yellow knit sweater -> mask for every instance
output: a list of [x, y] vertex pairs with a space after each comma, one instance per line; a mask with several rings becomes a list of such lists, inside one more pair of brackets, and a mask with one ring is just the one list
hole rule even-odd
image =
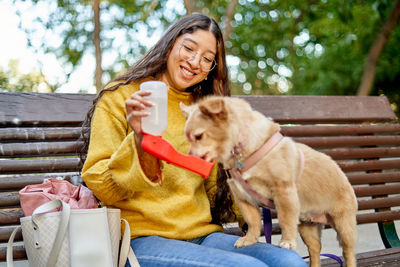
[[[139, 162], [135, 144], [134, 135], [126, 120], [125, 100], [133, 93], [139, 89], [139, 83], [132, 83], [121, 87], [114, 91], [104, 93], [97, 105], [92, 119], [89, 151], [82, 172], [82, 177], [87, 185], [101, 201], [104, 205], [121, 209], [121, 216], [129, 222], [131, 230], [131, 237], [155, 235], [176, 239], [191, 239], [222, 230], [221, 226], [210, 223], [212, 218], [210, 210], [216, 189], [216, 167], [208, 179], [204, 179], [199, 175], [173, 165], [162, 162], [162, 174], [163, 184], [153, 183], [144, 173]], [[179, 103], [191, 104], [193, 100], [190, 93], [178, 91], [170, 87], [168, 94], [168, 128], [161, 136], [182, 153], [188, 153], [189, 145], [183, 132], [185, 120], [179, 108]]]

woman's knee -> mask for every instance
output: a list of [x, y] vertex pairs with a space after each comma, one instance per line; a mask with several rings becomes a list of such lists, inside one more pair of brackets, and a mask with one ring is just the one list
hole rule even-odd
[[262, 243], [258, 243], [251, 246], [249, 246], [248, 249], [244, 248], [244, 253], [251, 255], [265, 262], [270, 266], [284, 266], [303, 267], [307, 266], [307, 265], [302, 257], [294, 251], [282, 248], [277, 247], [269, 244]]

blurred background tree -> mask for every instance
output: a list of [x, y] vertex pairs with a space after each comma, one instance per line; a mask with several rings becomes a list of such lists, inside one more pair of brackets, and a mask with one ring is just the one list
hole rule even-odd
[[26, 74], [19, 72], [18, 67], [20, 62], [16, 60], [11, 60], [9, 63], [8, 70], [0, 69], [0, 88], [6, 91], [13, 92], [42, 92], [53, 93], [57, 88], [59, 84], [50, 84], [43, 73], [35, 71]]
[[[14, 4], [22, 4], [17, 14], [21, 18], [25, 18], [31, 6], [43, 9], [44, 16], [39, 16], [30, 21], [24, 23], [22, 19], [19, 26], [26, 34], [29, 48], [37, 53], [41, 52], [54, 54], [63, 66], [67, 81], [73, 73], [82, 63], [89, 56], [95, 57], [96, 70], [93, 76], [93, 80], [98, 90], [118, 72], [128, 67], [141, 57], [144, 53], [159, 37], [169, 24], [175, 21], [179, 17], [186, 14], [182, 3], [181, 10], [176, 10], [172, 1], [163, 0], [159, 1], [135, 1], [113, 0], [109, 1], [69, 0], [13, 0]], [[144, 35], [148, 38], [141, 39]]]
[[[134, 1], [112, 0], [95, 1], [81, 0], [30, 0], [36, 4], [46, 2], [50, 9], [50, 16], [37, 18], [30, 25], [21, 25], [31, 40], [38, 35], [44, 36], [42, 42], [30, 43], [32, 48], [55, 54], [64, 64], [67, 78], [88, 54], [94, 55], [97, 50], [97, 84], [98, 88], [139, 59], [148, 48], [156, 42], [168, 26], [187, 13], [201, 12], [215, 18], [224, 30], [233, 94], [269, 94], [356, 95], [361, 85], [366, 62], [372, 62], [376, 68], [374, 76], [369, 82], [371, 90], [368, 94], [388, 96], [399, 116], [400, 96], [400, 27], [398, 27], [399, 0], [310, 0], [306, 1], [288, 0], [284, 1], [270, 0], [203, 0], [199, 1], [181, 0], [142, 0]], [[372, 48], [380, 36], [386, 39], [374, 61], [369, 57]], [[48, 33], [55, 33], [61, 38], [57, 44], [45, 42]], [[387, 21], [392, 21], [392, 27], [382, 34]], [[22, 0], [14, 0], [14, 2], [27, 2]]]

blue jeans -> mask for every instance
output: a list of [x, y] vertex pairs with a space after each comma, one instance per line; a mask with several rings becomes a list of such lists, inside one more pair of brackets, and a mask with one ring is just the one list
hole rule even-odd
[[[277, 266], [275, 267], [288, 266], [295, 267], [299, 266], [303, 267], [307, 266], [304, 260], [295, 252], [290, 250], [279, 248], [270, 244], [258, 243], [242, 248], [234, 248], [234, 244], [239, 237], [222, 233], [213, 233], [209, 235], [192, 242], [164, 238], [157, 236], [142, 237], [131, 240], [131, 245], [136, 255], [141, 267], [152, 266], [208, 266], [216, 267], [227, 266], [231, 267], [236, 266], [250, 267], [263, 266]], [[129, 262], [125, 265], [130, 267]]]

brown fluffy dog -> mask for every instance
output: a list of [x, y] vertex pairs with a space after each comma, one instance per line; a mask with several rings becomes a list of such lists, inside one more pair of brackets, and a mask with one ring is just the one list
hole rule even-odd
[[[337, 237], [343, 249], [343, 253], [347, 266], [355, 266], [356, 226], [356, 218], [357, 204], [354, 192], [345, 175], [334, 161], [329, 157], [303, 144], [297, 143], [290, 138], [285, 137], [254, 165], [242, 173], [243, 178], [251, 188], [261, 195], [273, 200], [277, 211], [279, 221], [282, 231], [282, 236], [279, 247], [296, 250], [297, 229], [308, 248], [311, 266], [319, 266], [321, 245], [320, 239], [322, 224], [309, 222], [321, 215], [326, 215], [327, 220], [337, 232]], [[206, 98], [191, 106], [181, 105], [181, 109], [187, 120], [185, 127], [185, 133], [191, 145], [189, 153], [210, 161], [215, 160], [223, 164], [224, 168], [229, 169], [237, 167], [238, 161], [245, 160], [256, 151], [273, 135], [280, 130], [280, 126], [251, 108], [247, 102], [238, 98], [212, 96]], [[234, 179], [229, 179], [228, 183], [235, 199], [248, 226], [248, 232], [236, 242], [235, 247], [243, 247], [257, 242], [260, 235], [261, 217], [259, 206], [261, 202], [244, 190], [243, 186]], [[240, 153], [234, 152], [240, 147]]]

